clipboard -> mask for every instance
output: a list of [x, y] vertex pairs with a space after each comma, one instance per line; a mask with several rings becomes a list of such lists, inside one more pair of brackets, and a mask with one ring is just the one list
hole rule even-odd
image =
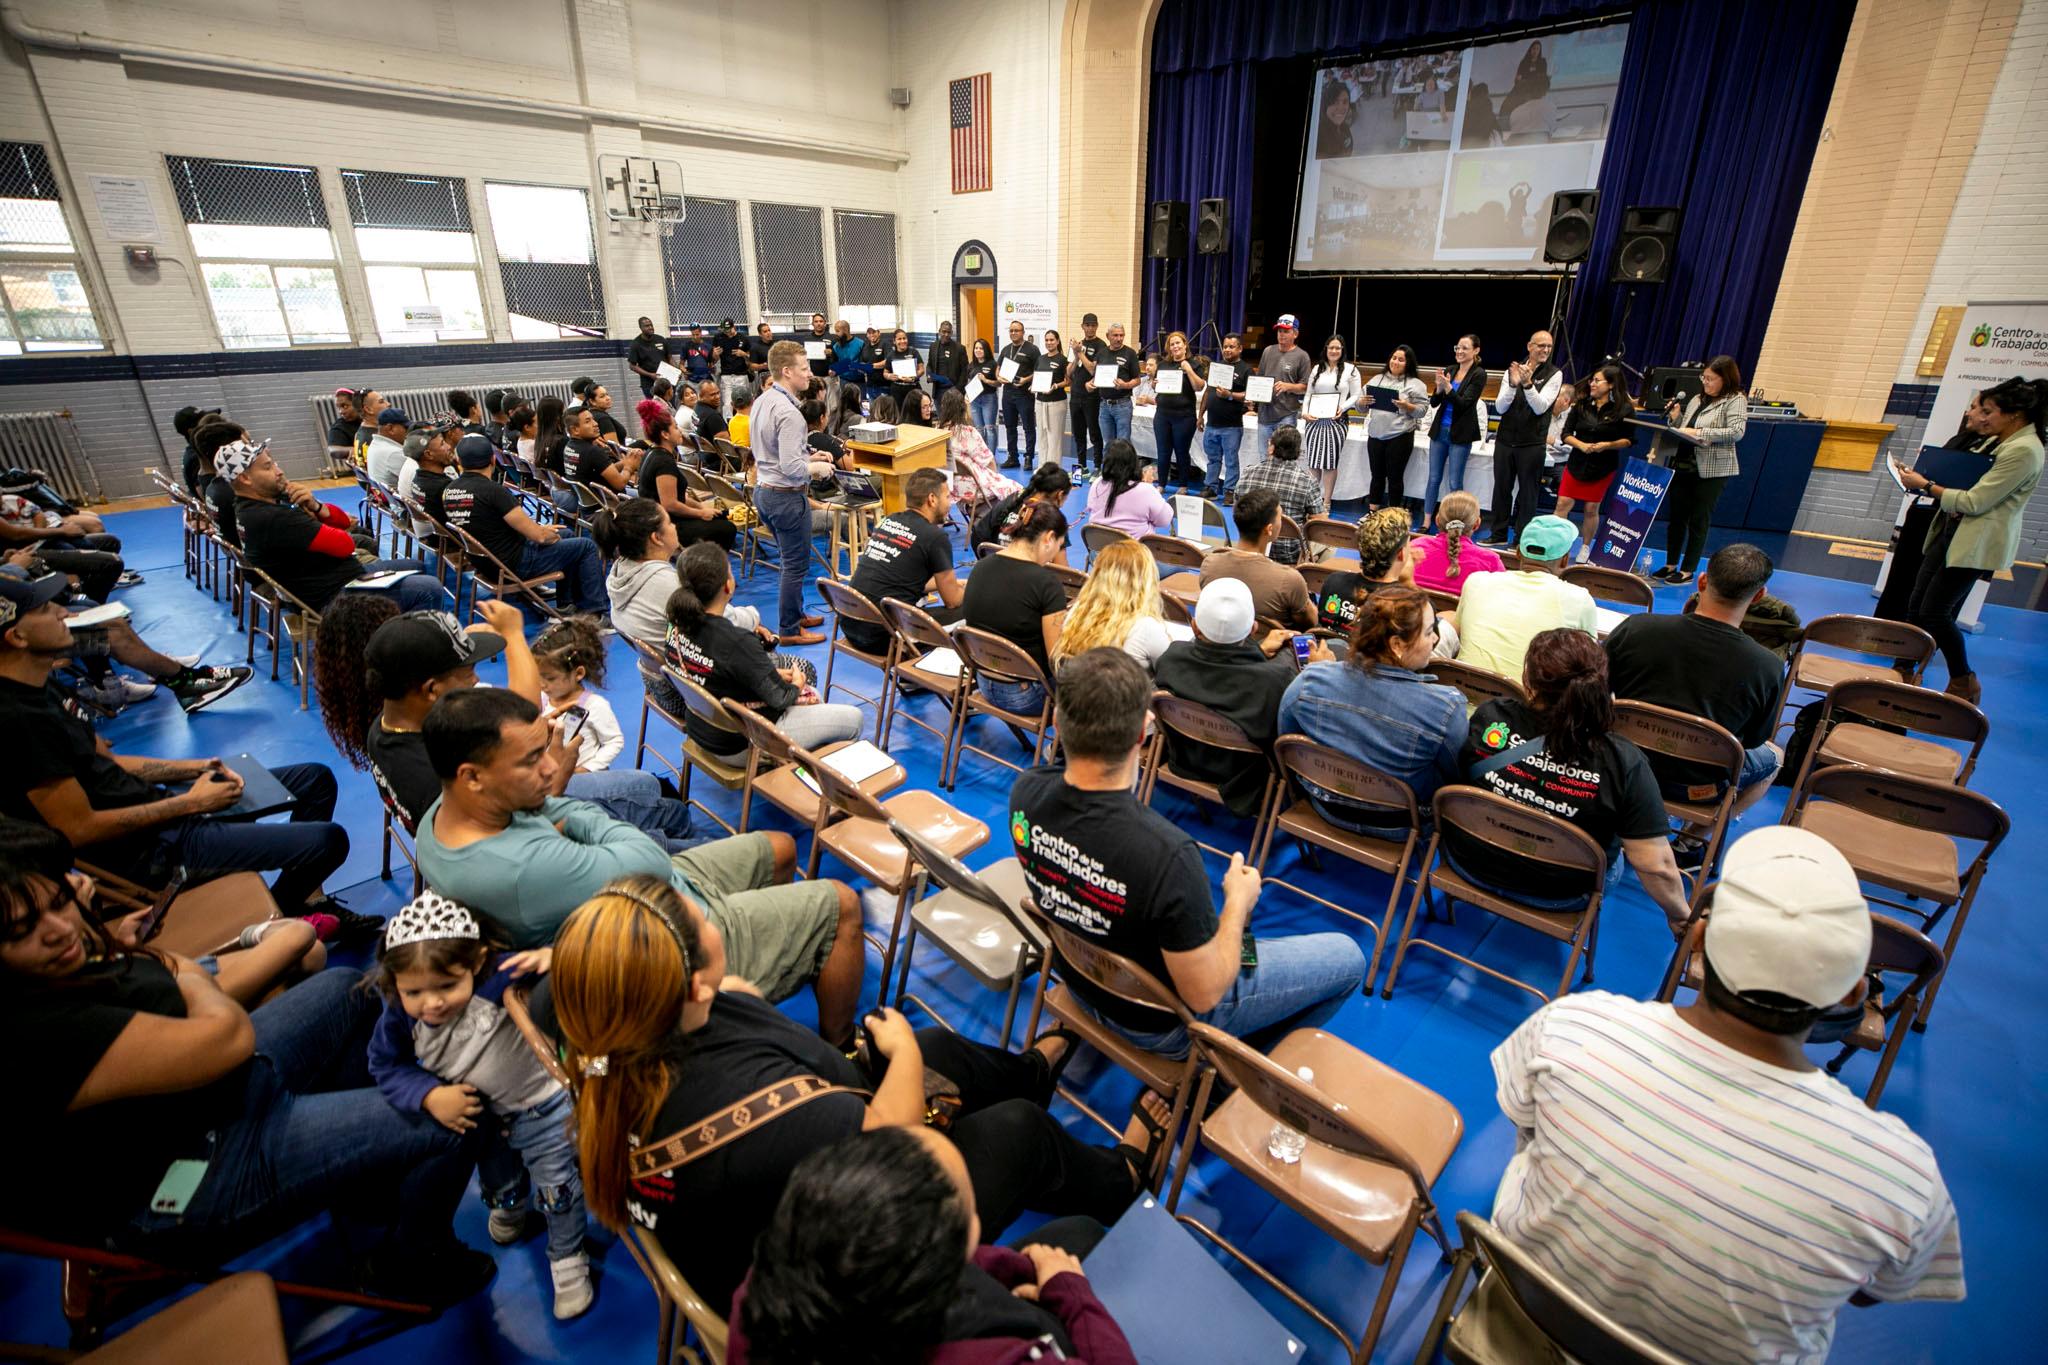
[[240, 821], [258, 819], [293, 809], [297, 799], [272, 774], [263, 764], [249, 754], [244, 753], [223, 760], [224, 766], [241, 778], [244, 785], [241, 797], [235, 804], [217, 813], [215, 818]]
[[1933, 445], [1922, 446], [1913, 466], [1914, 471], [1947, 489], [1966, 489], [1978, 482], [1995, 462], [1995, 456]]

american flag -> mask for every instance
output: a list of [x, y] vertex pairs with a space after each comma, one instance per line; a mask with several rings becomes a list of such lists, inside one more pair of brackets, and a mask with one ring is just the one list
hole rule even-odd
[[983, 74], [950, 81], [949, 92], [952, 192], [957, 194], [992, 190], [992, 147], [990, 125], [990, 74]]

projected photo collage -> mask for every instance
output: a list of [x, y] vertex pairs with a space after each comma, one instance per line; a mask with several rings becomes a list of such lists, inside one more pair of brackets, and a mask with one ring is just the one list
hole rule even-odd
[[1616, 95], [1628, 25], [1618, 23], [1454, 50], [1325, 67], [1318, 72], [1298, 212], [1294, 268], [1301, 271], [1525, 270], [1541, 264], [1541, 246], [1553, 192], [1594, 186]]

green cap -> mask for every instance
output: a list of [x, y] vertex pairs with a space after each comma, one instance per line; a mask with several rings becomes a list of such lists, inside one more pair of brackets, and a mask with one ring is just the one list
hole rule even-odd
[[1568, 556], [1579, 537], [1576, 528], [1568, 521], [1554, 515], [1542, 515], [1531, 520], [1518, 536], [1516, 547], [1522, 559], [1547, 563], [1559, 561]]

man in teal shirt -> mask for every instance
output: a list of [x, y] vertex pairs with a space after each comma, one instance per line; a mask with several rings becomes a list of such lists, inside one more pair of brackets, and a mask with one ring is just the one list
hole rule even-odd
[[568, 914], [615, 880], [639, 875], [664, 879], [695, 900], [724, 939], [730, 973], [754, 983], [771, 1002], [786, 998], [807, 982], [815, 983], [821, 1037], [836, 1045], [850, 1040], [864, 970], [859, 900], [850, 886], [817, 878], [794, 883], [795, 843], [782, 833], [754, 833], [708, 842], [672, 857], [643, 832], [586, 802], [549, 795], [561, 757], [560, 736], [534, 703], [506, 689], [474, 688], [448, 693], [428, 712], [421, 734], [443, 791], [419, 823], [416, 852], [429, 886], [490, 920], [515, 949], [549, 944]]

